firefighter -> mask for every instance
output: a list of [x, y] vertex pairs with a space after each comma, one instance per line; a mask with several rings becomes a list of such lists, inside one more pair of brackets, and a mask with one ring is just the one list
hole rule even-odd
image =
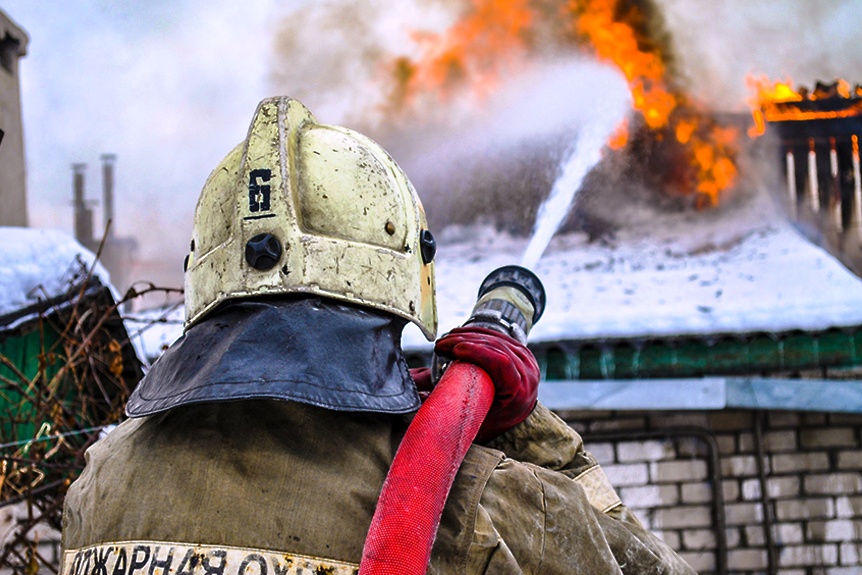
[[[245, 141], [230, 152], [208, 178], [197, 205], [186, 270], [186, 322], [183, 336], [156, 362], [127, 403], [128, 419], [88, 450], [86, 468], [67, 493], [63, 519], [63, 575], [213, 575], [356, 574], [371, 519], [394, 454], [421, 399], [399, 347], [405, 323], [414, 322], [430, 341], [437, 331], [434, 291], [434, 246], [419, 199], [404, 173], [379, 145], [349, 129], [322, 124], [297, 100], [273, 97], [260, 103]], [[435, 344], [439, 356], [475, 363], [490, 375], [496, 390], [494, 405], [456, 475], [434, 543], [429, 574], [527, 574], [694, 573], [690, 567], [642, 525], [621, 502], [577, 433], [536, 401], [539, 371], [532, 354], [518, 341], [485, 329], [466, 327], [452, 331]], [[431, 386], [426, 372], [415, 372], [423, 391]]]

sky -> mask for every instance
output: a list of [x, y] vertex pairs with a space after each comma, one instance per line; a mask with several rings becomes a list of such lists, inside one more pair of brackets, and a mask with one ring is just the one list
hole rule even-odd
[[[29, 216], [32, 226], [72, 230], [72, 163], [88, 163], [86, 193], [89, 200], [101, 199], [100, 154], [116, 153], [116, 220], [114, 230], [117, 234], [183, 227], [189, 235], [190, 212], [204, 180], [223, 155], [244, 136], [250, 112], [266, 93], [267, 43], [261, 40], [267, 17], [277, 11], [272, 2], [207, 2], [193, 1], [111, 2], [107, 1], [41, 2], [3, 0], [0, 7], [30, 34], [29, 53], [21, 63], [22, 99], [28, 171]], [[96, 230], [104, 226], [97, 217]]]
[[[29, 52], [20, 65], [28, 175], [30, 225], [72, 231], [72, 163], [88, 163], [86, 196], [97, 203], [101, 197], [100, 154], [117, 153], [114, 234], [137, 236], [141, 258], [166, 260], [177, 270], [187, 247], [195, 201], [209, 172], [244, 135], [258, 100], [281, 93], [300, 96], [323, 122], [355, 122], [357, 110], [369, 110], [380, 95], [374, 88], [374, 69], [366, 64], [385, 52], [410, 51], [410, 30], [443, 28], [451, 19], [456, 0], [330, 0], [326, 1], [230, 0], [0, 0], [0, 8], [29, 33]], [[747, 73], [808, 84], [841, 76], [862, 83], [862, 52], [857, 47], [862, 28], [862, 2], [855, 0], [718, 0], [696, 3], [685, 0], [660, 0], [681, 64], [695, 95], [717, 106], [740, 110], [745, 108]], [[97, 207], [96, 229], [103, 228]]]

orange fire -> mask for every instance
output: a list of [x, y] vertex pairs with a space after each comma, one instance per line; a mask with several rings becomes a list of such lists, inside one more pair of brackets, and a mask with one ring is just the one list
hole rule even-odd
[[666, 126], [671, 113], [677, 107], [677, 98], [666, 88], [666, 69], [661, 54], [644, 50], [633, 27], [629, 23], [616, 19], [617, 0], [569, 0], [566, 9], [574, 19], [573, 23], [577, 33], [585, 36], [599, 58], [614, 64], [622, 71], [628, 81], [632, 94], [634, 108], [642, 114], [647, 126], [653, 129], [659, 129]]
[[422, 56], [416, 60], [401, 58], [394, 63], [396, 86], [392, 99], [396, 107], [405, 107], [421, 94], [434, 94], [445, 99], [457, 88], [465, 86], [481, 96], [489, 95], [496, 87], [498, 76], [549, 46], [558, 51], [561, 46], [582, 49], [587, 45], [596, 57], [619, 68], [628, 81], [634, 109], [642, 120], [630, 126], [628, 121], [619, 127], [608, 143], [611, 149], [623, 149], [631, 139], [630, 129], [643, 126], [654, 134], [656, 140], [674, 139], [683, 150], [680, 155], [689, 163], [688, 191], [699, 194], [699, 204], [716, 205], [722, 192], [735, 182], [736, 130], [718, 127], [686, 96], [676, 89], [659, 42], [650, 39], [645, 16], [636, 3], [615, 0], [471, 0], [471, 9], [444, 34], [415, 34]]
[[[812, 92], [805, 88], [792, 89], [791, 80], [774, 82], [764, 78], [748, 77], [748, 83], [755, 95], [750, 102], [752, 106], [753, 124], [747, 135], [754, 138], [765, 134], [766, 122], [798, 121], [854, 117], [862, 115], [862, 89], [858, 86], [853, 90], [847, 81], [840, 79], [830, 85], [818, 84]], [[833, 108], [816, 106], [811, 103], [830, 99], [835, 100], [842, 100], [842, 105]]]
[[473, 11], [443, 34], [414, 33], [413, 38], [421, 48], [423, 56], [419, 62], [413, 62], [405, 58], [398, 59], [395, 66], [398, 86], [394, 97], [399, 105], [423, 92], [437, 93], [445, 99], [452, 90], [462, 85], [470, 85], [481, 97], [490, 94], [496, 86], [498, 76], [503, 66], [517, 55], [524, 53], [526, 48], [526, 35], [533, 21], [533, 13], [529, 6], [529, 0], [473, 0]]

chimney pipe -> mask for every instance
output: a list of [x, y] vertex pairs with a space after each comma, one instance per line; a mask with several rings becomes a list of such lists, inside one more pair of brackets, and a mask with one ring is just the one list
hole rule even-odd
[[84, 198], [85, 175], [86, 163], [72, 163], [73, 177], [75, 235], [76, 239], [87, 248], [91, 247], [93, 243], [93, 224], [92, 211], [87, 205]]
[[102, 154], [100, 157], [102, 161], [103, 204], [103, 224], [107, 229], [106, 233], [109, 237], [113, 235], [114, 201], [113, 203], [114, 185], [114, 166], [117, 156], [114, 154]]

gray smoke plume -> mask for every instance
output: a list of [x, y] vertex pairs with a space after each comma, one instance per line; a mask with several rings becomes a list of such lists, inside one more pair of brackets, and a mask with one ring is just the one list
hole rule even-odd
[[414, 34], [443, 32], [471, 6], [466, 0], [397, 3], [344, 1], [310, 7], [285, 20], [279, 33], [271, 79], [279, 92], [291, 94], [305, 102], [322, 122], [347, 124], [377, 139], [406, 170], [422, 196], [432, 225], [439, 227], [449, 223], [464, 223], [485, 218], [518, 233], [529, 232], [538, 206], [557, 175], [559, 161], [569, 149], [580, 127], [595, 114], [625, 115], [625, 110], [608, 109], [630, 102], [624, 78], [616, 69], [585, 59], [570, 46], [560, 50], [537, 48], [528, 60], [501, 73], [493, 93], [478, 95], [468, 87], [443, 96], [427, 95], [405, 109], [392, 105], [396, 74], [393, 64], [398, 57], [418, 58], [420, 48]]
[[747, 110], [752, 92], [746, 81], [747, 76], [766, 77], [772, 80], [791, 80], [794, 87], [801, 85], [811, 87], [819, 80], [829, 83], [839, 78], [845, 79], [852, 85], [862, 82], [862, 52], [859, 48], [862, 32], [862, 3], [857, 0], [774, 0], [707, 2], [692, 2], [688, 0], [658, 0], [674, 42], [678, 64], [689, 81], [687, 87], [694, 96], [720, 110]]

